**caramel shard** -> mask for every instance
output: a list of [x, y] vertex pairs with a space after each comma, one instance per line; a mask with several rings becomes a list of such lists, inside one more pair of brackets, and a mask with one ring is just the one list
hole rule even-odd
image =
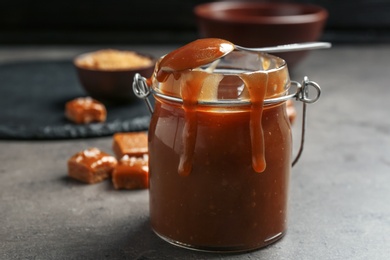
[[114, 134], [113, 139], [113, 150], [115, 154], [117, 159], [119, 159], [126, 155], [130, 157], [141, 157], [148, 152], [148, 138], [146, 132], [133, 132], [129, 133], [118, 133]]
[[115, 189], [145, 189], [149, 187], [149, 176], [148, 159], [148, 155], [144, 155], [143, 157], [130, 157], [125, 155], [119, 162], [113, 171], [112, 176], [112, 181]]
[[87, 124], [93, 122], [103, 122], [106, 120], [107, 112], [105, 106], [100, 102], [89, 97], [83, 98], [77, 98], [66, 103], [65, 110], [65, 116], [71, 121], [77, 124]]
[[294, 104], [292, 100], [287, 100], [286, 105], [287, 115], [291, 124], [293, 124], [295, 121], [297, 115], [296, 110], [294, 106]]
[[101, 151], [97, 148], [90, 148], [83, 151], [77, 153], [72, 156], [68, 161], [68, 174], [70, 177], [89, 184], [96, 183], [108, 178], [109, 178], [114, 168], [117, 164], [116, 158], [105, 153]]

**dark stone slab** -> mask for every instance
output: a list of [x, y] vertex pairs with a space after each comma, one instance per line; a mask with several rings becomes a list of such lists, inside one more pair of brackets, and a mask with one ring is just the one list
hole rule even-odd
[[78, 81], [72, 61], [35, 61], [0, 64], [0, 112], [0, 138], [5, 139], [60, 139], [94, 137], [111, 135], [116, 132], [147, 130], [149, 122], [149, 115], [144, 103], [140, 99], [124, 104], [115, 104], [105, 103], [108, 113], [106, 123], [94, 123], [83, 125], [76, 125], [66, 119], [64, 115], [65, 102], [77, 97], [86, 96]]

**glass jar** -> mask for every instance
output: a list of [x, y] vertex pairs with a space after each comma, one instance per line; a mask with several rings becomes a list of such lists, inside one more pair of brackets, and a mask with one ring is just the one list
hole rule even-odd
[[[150, 209], [150, 219], [152, 227], [156, 234], [165, 240], [176, 245], [193, 249], [209, 251], [246, 251], [263, 247], [280, 239], [285, 233], [287, 225], [287, 208], [292, 147], [291, 128], [286, 111], [286, 99], [300, 95], [288, 93], [291, 85], [286, 64], [282, 59], [266, 54], [260, 54], [233, 52], [209, 67], [186, 72], [186, 76], [179, 76], [172, 74], [165, 82], [158, 82], [155, 77], [148, 81], [155, 100], [149, 131]], [[183, 85], [200, 84], [202, 88], [197, 99], [193, 102], [183, 102]], [[250, 96], [254, 88], [264, 89], [263, 99], [255, 100]], [[306, 93], [298, 83], [298, 93]], [[140, 88], [135, 87], [136, 93], [140, 94]], [[143, 93], [150, 88], [144, 86]]]

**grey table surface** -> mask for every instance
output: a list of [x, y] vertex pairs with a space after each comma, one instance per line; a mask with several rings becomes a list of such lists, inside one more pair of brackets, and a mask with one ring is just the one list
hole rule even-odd
[[[300, 81], [305, 75], [322, 86], [322, 96], [318, 102], [309, 106], [305, 152], [299, 163], [293, 168], [290, 185], [289, 226], [286, 236], [278, 242], [264, 249], [242, 254], [215, 254], [196, 252], [175, 247], [159, 239], [150, 229], [148, 221], [148, 190], [128, 191], [115, 191], [109, 181], [93, 185], [84, 185], [67, 178], [66, 160], [74, 153], [92, 145], [111, 152], [112, 137], [55, 141], [28, 141], [0, 140], [0, 259], [390, 259], [390, 85], [390, 45], [367, 45], [361, 46], [345, 45], [335, 46], [331, 49], [312, 52], [291, 74], [292, 79]], [[79, 53], [108, 46], [56, 46], [24, 47], [2, 46], [0, 50], [0, 62], [17, 61], [36, 59], [70, 59]], [[159, 56], [171, 50], [176, 46], [125, 46], [129, 48]], [[293, 150], [297, 150], [300, 126], [296, 123], [293, 128], [295, 141]]]

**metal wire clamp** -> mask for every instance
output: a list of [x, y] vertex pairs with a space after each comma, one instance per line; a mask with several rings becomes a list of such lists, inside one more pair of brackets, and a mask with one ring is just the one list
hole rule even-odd
[[[309, 80], [307, 76], [305, 76], [303, 80], [302, 84], [295, 82], [297, 85], [297, 91], [294, 96], [295, 96], [296, 100], [301, 101], [302, 103], [302, 117], [301, 136], [300, 147], [297, 154], [294, 159], [292, 163], [293, 167], [298, 161], [302, 154], [304, 146], [305, 139], [306, 125], [306, 116], [307, 104], [310, 104], [316, 102], [319, 98], [321, 94], [321, 89], [319, 85], [315, 82]], [[309, 97], [309, 87], [313, 87], [316, 91], [316, 95], [312, 98]]]
[[[321, 89], [319, 85], [315, 82], [309, 80], [306, 75], [301, 83], [295, 81], [291, 81], [291, 85], [296, 86], [296, 92], [291, 94], [275, 98], [269, 99], [264, 100], [264, 105], [266, 105], [283, 102], [288, 100], [294, 98], [298, 101], [302, 101], [302, 125], [300, 147], [297, 154], [292, 163], [293, 167], [298, 161], [303, 151], [305, 139], [306, 125], [306, 116], [307, 104], [315, 103], [320, 97], [321, 93]], [[137, 97], [144, 100], [148, 109], [151, 114], [153, 114], [153, 108], [148, 98], [151, 93], [151, 88], [146, 84], [146, 79], [137, 73], [134, 78], [132, 87], [134, 92]], [[249, 105], [251, 101], [233, 100], [219, 100], [217, 101], [198, 102], [201, 104], [206, 105], [222, 106], [231, 105]], [[164, 98], [171, 101], [182, 103], [182, 99], [175, 97], [165, 95], [155, 92], [152, 93], [155, 95]], [[315, 90], [315, 94], [310, 98], [309, 91], [310, 87]]]
[[132, 86], [134, 94], [139, 98], [144, 100], [148, 109], [151, 115], [152, 113], [153, 115], [153, 108], [148, 98], [149, 94], [150, 96], [151, 91], [149, 87], [146, 82], [146, 78], [142, 77], [139, 73], [136, 73], [134, 77]]

